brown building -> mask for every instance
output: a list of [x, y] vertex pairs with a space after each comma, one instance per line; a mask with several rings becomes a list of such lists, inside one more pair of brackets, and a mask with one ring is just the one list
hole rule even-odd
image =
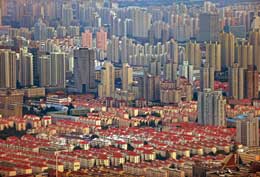
[[251, 114], [246, 115], [242, 117], [242, 116], [237, 117], [236, 124], [236, 138], [237, 142], [249, 147], [258, 147], [259, 145], [259, 126], [258, 117], [255, 117], [253, 113], [249, 113]]
[[0, 88], [16, 88], [16, 84], [17, 78], [16, 76], [17, 72], [17, 67], [16, 62], [17, 58], [16, 56], [16, 52], [10, 50], [2, 49], [0, 51]]
[[147, 101], [151, 101], [151, 102], [160, 100], [160, 77], [158, 76], [154, 76], [150, 74], [146, 74], [144, 81], [144, 92], [145, 98]]
[[245, 97], [249, 99], [258, 98], [258, 74], [259, 76], [257, 69], [258, 68], [254, 65], [249, 65], [247, 70], [245, 70]]
[[22, 91], [11, 89], [1, 89], [0, 92], [0, 115], [4, 116], [2, 117], [17, 116], [22, 116], [22, 108], [24, 92]]

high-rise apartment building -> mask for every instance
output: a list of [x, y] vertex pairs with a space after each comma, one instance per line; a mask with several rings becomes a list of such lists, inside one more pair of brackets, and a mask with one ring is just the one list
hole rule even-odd
[[205, 13], [201, 13], [199, 19], [199, 41], [208, 41], [206, 42], [213, 41], [217, 41], [218, 39], [219, 29], [220, 31], [219, 22], [219, 18], [218, 14]]
[[45, 23], [40, 19], [36, 22], [38, 23], [35, 23], [34, 27], [34, 31], [33, 36], [34, 36], [34, 40], [39, 40], [39, 41], [48, 39], [47, 38], [47, 27]]
[[237, 116], [236, 123], [236, 140], [242, 144], [249, 147], [258, 147], [259, 145], [259, 122], [258, 117], [255, 117], [253, 113], [249, 113], [248, 115], [241, 115]]
[[73, 10], [70, 4], [63, 4], [62, 7], [62, 17], [61, 21], [63, 26], [70, 26], [73, 19]]
[[40, 86], [43, 87], [52, 87], [65, 88], [66, 84], [65, 67], [65, 54], [63, 53], [55, 53], [55, 52], [48, 55], [44, 55], [40, 57], [40, 70], [39, 74], [40, 78]]
[[85, 93], [91, 91], [96, 88], [95, 81], [95, 63], [96, 53], [94, 49], [80, 48], [75, 50], [74, 51], [74, 75], [75, 85], [78, 91], [82, 93]]
[[61, 88], [65, 88], [66, 84], [65, 60], [65, 53], [51, 53], [51, 85], [57, 87]]
[[152, 75], [148, 73], [145, 74], [144, 85], [144, 95], [146, 100], [151, 102], [160, 100], [160, 76]]
[[226, 100], [223, 98], [222, 93], [221, 91], [211, 91], [211, 89], [204, 89], [203, 92], [199, 92], [198, 99], [198, 123], [200, 124], [207, 125], [224, 126], [226, 125], [226, 121], [225, 110]]
[[201, 65], [200, 70], [200, 88], [202, 92], [204, 89], [211, 88], [209, 89], [214, 90], [214, 74], [215, 70], [214, 67], [210, 67], [208, 63], [205, 63]]
[[107, 50], [107, 32], [103, 30], [105, 29], [101, 28], [100, 31], [99, 30], [96, 34], [96, 46], [97, 48], [102, 50], [105, 51]]
[[0, 51], [0, 88], [16, 88], [17, 76], [17, 59], [16, 52], [10, 50], [2, 49]]
[[195, 42], [191, 42], [191, 41], [187, 43], [186, 46], [185, 50], [186, 54], [185, 55], [186, 59], [185, 60], [196, 69], [199, 69], [201, 64], [201, 53], [200, 44], [196, 43], [196, 40]]
[[161, 62], [158, 60], [154, 59], [153, 58], [151, 62], [150, 60], [148, 71], [149, 71], [149, 74], [154, 75], [160, 76], [161, 72]]
[[248, 67], [245, 71], [245, 97], [249, 99], [258, 98], [259, 93], [259, 89], [258, 80], [259, 80], [257, 68], [255, 65], [248, 65]]
[[177, 80], [177, 74], [178, 64], [175, 64], [170, 61], [168, 62], [164, 65], [164, 79], [168, 81], [173, 81]]
[[240, 44], [236, 44], [235, 49], [235, 57], [236, 61], [239, 65], [241, 67], [245, 69], [247, 69], [248, 64], [249, 65], [253, 65], [253, 46], [248, 43], [244, 43]]
[[114, 63], [118, 63], [120, 62], [119, 53], [119, 37], [113, 36], [112, 37], [110, 42], [109, 40], [108, 46], [107, 57], [110, 61]]
[[177, 64], [179, 63], [179, 59], [178, 55], [179, 57], [178, 43], [173, 39], [172, 39], [167, 43], [168, 49], [168, 57], [171, 61], [172, 60], [173, 63]]
[[19, 77], [20, 75], [19, 81], [21, 86], [32, 86], [34, 84], [33, 75], [33, 56], [32, 54], [27, 52], [27, 49], [21, 49], [20, 51], [19, 68]]
[[98, 86], [98, 96], [101, 97], [114, 97], [115, 95], [115, 69], [112, 63], [108, 62], [105, 62], [102, 69], [101, 74], [101, 82]]
[[249, 33], [249, 41], [250, 43], [253, 47], [253, 64], [257, 66], [258, 71], [260, 72], [260, 29], [256, 29], [258, 30], [254, 30]]
[[206, 44], [206, 62], [208, 62], [210, 67], [216, 68], [215, 69], [215, 71], [221, 71], [221, 46], [218, 42], [212, 43], [211, 42]]
[[148, 36], [148, 32], [151, 27], [151, 22], [152, 18], [151, 14], [148, 13], [145, 9], [139, 8], [130, 8], [129, 10], [131, 19], [133, 20], [133, 37], [140, 38], [140, 39], [147, 38]]
[[245, 69], [241, 67], [238, 66], [240, 65], [236, 63], [231, 66], [233, 67], [229, 67], [228, 74], [229, 92], [229, 96], [235, 99], [244, 99], [244, 95], [245, 89], [244, 91], [245, 85]]
[[129, 87], [133, 82], [133, 68], [130, 67], [130, 64], [129, 66], [126, 62], [124, 65], [123, 63], [122, 72], [122, 89], [125, 91], [127, 91]]
[[219, 36], [219, 41], [221, 45], [221, 64], [223, 68], [227, 68], [233, 65], [235, 61], [235, 36], [231, 33], [229, 33], [221, 32]]
[[39, 60], [40, 69], [39, 74], [39, 85], [42, 87], [46, 87], [51, 86], [51, 60], [50, 56], [46, 55], [44, 55], [40, 57]]
[[82, 33], [82, 47], [85, 48], [92, 48], [92, 32], [90, 30], [86, 30], [86, 31]]
[[193, 65], [189, 65], [188, 61], [183, 61], [183, 64], [181, 65], [179, 65], [179, 76], [184, 77], [189, 80], [189, 83], [193, 83], [194, 69]]

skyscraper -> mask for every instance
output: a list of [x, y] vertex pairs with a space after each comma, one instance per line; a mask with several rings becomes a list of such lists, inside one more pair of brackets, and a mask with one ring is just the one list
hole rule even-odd
[[157, 74], [157, 77], [156, 75], [152, 75], [148, 73], [145, 73], [144, 86], [144, 94], [145, 98], [147, 101], [151, 101], [151, 102], [160, 100], [160, 78]]
[[201, 65], [200, 70], [200, 88], [202, 92], [204, 89], [211, 88], [209, 89], [214, 90], [214, 71], [215, 73], [214, 67], [209, 67], [209, 64], [207, 63], [205, 63]]
[[226, 100], [223, 98], [222, 93], [221, 91], [211, 91], [211, 89], [206, 89], [202, 91], [204, 92], [199, 92], [198, 99], [198, 123], [200, 124], [207, 125], [224, 126], [226, 125], [226, 121], [225, 110]]
[[16, 61], [17, 57], [16, 56], [16, 52], [10, 50], [2, 49], [0, 51], [0, 88], [16, 88], [17, 77], [16, 76], [17, 68]]
[[210, 67], [216, 68], [215, 69], [215, 71], [221, 71], [221, 46], [220, 44], [216, 42], [217, 43], [211, 43], [211, 42], [206, 44], [206, 62], [208, 62]]
[[249, 65], [253, 65], [253, 46], [248, 43], [243, 43], [241, 44], [236, 44], [235, 49], [235, 56], [236, 62], [240, 65], [238, 66], [245, 68], [243, 69], [247, 69], [248, 64]]
[[173, 63], [170, 61], [168, 62], [164, 65], [164, 79], [169, 81], [173, 81], [177, 80], [177, 73], [178, 65]]
[[129, 9], [131, 16], [132, 21], [133, 19], [133, 37], [139, 38], [140, 39], [147, 38], [148, 36], [148, 32], [151, 26], [151, 22], [152, 18], [151, 14], [148, 13], [145, 9], [137, 8], [131, 8]]
[[196, 43], [196, 40], [194, 43], [190, 41], [190, 43], [189, 41], [186, 45], [185, 51], [186, 53], [185, 57], [186, 55], [186, 60], [188, 61], [191, 66], [192, 64], [195, 69], [199, 69], [200, 68], [201, 60], [201, 53], [200, 44]]
[[229, 33], [221, 32], [219, 37], [219, 41], [221, 44], [221, 64], [223, 68], [226, 68], [232, 66], [233, 63], [234, 65], [235, 59], [235, 36], [231, 33]]
[[244, 93], [245, 83], [244, 85], [245, 79], [245, 72], [244, 68], [239, 67], [239, 64], [236, 63], [231, 66], [233, 67], [229, 67], [228, 74], [229, 92], [229, 96], [235, 99], [244, 99]]
[[148, 70], [149, 72], [149, 74], [154, 75], [160, 76], [161, 72], [161, 62], [154, 58], [153, 57], [152, 61], [150, 61]]
[[29, 53], [25, 50], [21, 50], [20, 53], [20, 61], [19, 59], [20, 65], [20, 73], [19, 71], [20, 78], [20, 82], [21, 86], [32, 86], [33, 84], [33, 57], [31, 53]]
[[40, 71], [39, 74], [39, 81], [40, 81], [39, 85], [42, 87], [47, 87], [51, 85], [51, 61], [50, 56], [46, 55], [44, 55], [39, 58]]
[[63, 26], [67, 26], [71, 25], [71, 23], [73, 19], [73, 10], [70, 4], [63, 4], [62, 7], [62, 24]]
[[258, 71], [260, 72], [260, 29], [256, 29], [258, 30], [254, 30], [249, 33], [249, 41], [250, 43], [253, 47], [253, 64], [257, 66]]
[[96, 47], [99, 49], [106, 51], [107, 49], [107, 32], [103, 30], [105, 29], [101, 28], [99, 32], [96, 33]]
[[[183, 61], [183, 64], [181, 65], [179, 65], [179, 75], [180, 77], [184, 77], [189, 80], [189, 83], [193, 83], [194, 69], [193, 65], [189, 65], [188, 61]], [[177, 72], [177, 70], [175, 74], [176, 76]]]
[[78, 91], [82, 93], [85, 93], [91, 91], [96, 88], [95, 81], [95, 62], [96, 54], [94, 49], [80, 48], [75, 50], [74, 51], [74, 73], [75, 85]]
[[82, 33], [82, 47], [85, 48], [92, 48], [92, 32], [90, 30], [86, 30], [86, 31]]
[[119, 57], [119, 37], [113, 36], [112, 37], [110, 42], [109, 40], [108, 46], [107, 57], [110, 61], [114, 63], [118, 63], [120, 62]]
[[109, 62], [105, 62], [101, 71], [101, 82], [98, 86], [98, 96], [101, 97], [114, 97], [115, 95], [115, 70], [113, 64]]
[[255, 117], [253, 113], [249, 113], [248, 115], [240, 115], [237, 117], [236, 124], [236, 140], [242, 144], [249, 147], [258, 147], [259, 145], [259, 122], [258, 117]]
[[179, 63], [178, 59], [179, 61], [178, 56], [179, 56], [178, 49], [178, 43], [173, 39], [172, 39], [167, 43], [168, 49], [168, 57], [171, 61], [172, 60], [173, 63], [177, 64]]
[[127, 91], [129, 86], [133, 83], [133, 70], [126, 62], [124, 65], [123, 63], [122, 72], [122, 89], [125, 91]]
[[245, 71], [245, 97], [249, 99], [258, 98], [259, 91], [258, 84], [258, 74], [257, 67], [254, 65], [248, 65], [248, 67]]
[[209, 42], [210, 41], [217, 41], [218, 39], [218, 34], [220, 29], [219, 24], [219, 18], [218, 14], [202, 13], [199, 18], [199, 37], [199, 41], [205, 41]]
[[66, 84], [65, 67], [65, 53], [51, 53], [51, 85], [54, 86], [61, 88], [65, 88]]
[[47, 38], [47, 27], [45, 23], [40, 19], [36, 22], [38, 23], [35, 23], [34, 27], [34, 31], [33, 36], [34, 36], [34, 40], [46, 40]]

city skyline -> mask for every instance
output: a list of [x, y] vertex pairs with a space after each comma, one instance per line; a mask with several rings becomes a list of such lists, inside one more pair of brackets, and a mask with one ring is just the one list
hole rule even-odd
[[195, 177], [232, 176], [258, 176], [260, 169], [259, 123], [260, 119], [260, 2], [256, 1], [246, 1], [222, 0], [218, 1], [188, 0], [184, 1], [174, 0], [46, 0], [0, 0], [0, 176], [70, 176], [74, 177], [95, 176]]

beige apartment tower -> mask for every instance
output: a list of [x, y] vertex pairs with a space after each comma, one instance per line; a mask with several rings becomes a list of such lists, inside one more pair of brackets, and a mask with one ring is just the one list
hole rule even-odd
[[5, 49], [1, 49], [0, 52], [0, 88], [16, 88], [17, 76], [17, 59], [16, 52], [9, 50]]
[[115, 95], [115, 69], [112, 63], [108, 62], [105, 62], [102, 69], [101, 74], [101, 82], [98, 86], [98, 96], [102, 98], [103, 97], [114, 97]]
[[133, 82], [133, 68], [129, 67], [131, 66], [126, 63], [124, 63], [122, 69], [122, 89], [125, 91], [127, 91], [129, 87]]
[[236, 44], [235, 49], [235, 55], [236, 63], [238, 63], [240, 67], [245, 68], [243, 69], [247, 69], [248, 65], [253, 65], [253, 46], [248, 43], [244, 43], [240, 44]]
[[203, 92], [199, 92], [198, 97], [198, 123], [204, 125], [227, 126], [226, 125], [226, 119], [225, 112], [226, 100], [223, 98], [222, 93], [221, 91], [211, 91], [211, 89], [204, 89]]
[[65, 88], [66, 84], [65, 63], [65, 53], [51, 53], [51, 85], [57, 87], [61, 88]]
[[205, 89], [211, 88], [209, 89], [214, 90], [214, 71], [215, 73], [214, 67], [209, 67], [209, 64], [207, 63], [205, 63], [201, 65], [200, 70], [200, 88], [202, 92]]
[[260, 72], [260, 29], [256, 29], [258, 30], [254, 30], [249, 33], [249, 41], [250, 43], [253, 47], [253, 64], [257, 66], [258, 72]]
[[18, 64], [19, 62], [19, 70], [17, 76], [19, 79], [20, 84], [25, 87], [32, 86], [33, 84], [33, 56], [30, 52], [29, 54], [26, 49], [21, 49], [20, 52], [20, 58]]
[[244, 95], [245, 89], [244, 91], [245, 85], [244, 86], [245, 78], [245, 69], [241, 67], [240, 68], [238, 63], [236, 63], [231, 66], [233, 67], [229, 67], [228, 71], [228, 75], [229, 91], [229, 97], [233, 98], [234, 99], [244, 99]]
[[231, 33], [229, 33], [221, 32], [219, 36], [219, 41], [221, 45], [221, 64], [223, 68], [226, 68], [232, 66], [233, 63], [234, 65], [235, 59], [235, 36]]
[[259, 122], [258, 117], [255, 117], [253, 113], [249, 113], [249, 114], [242, 117], [241, 116], [237, 118], [236, 123], [236, 135], [237, 141], [246, 146], [251, 147], [258, 147], [259, 145]]
[[168, 81], [173, 81], [177, 80], [177, 74], [178, 64], [175, 64], [171, 62], [169, 62], [165, 64], [164, 67], [164, 79]]
[[206, 44], [206, 62], [208, 62], [210, 67], [212, 67], [216, 70], [214, 71], [221, 71], [221, 45], [217, 42], [211, 43], [211, 42]]
[[190, 41], [190, 42], [187, 43], [186, 46], [185, 50], [186, 54], [186, 59], [184, 60], [188, 61], [189, 65], [193, 65], [195, 69], [199, 69], [200, 68], [201, 60], [201, 53], [200, 44], [196, 43], [196, 40], [194, 43]]
[[179, 57], [178, 48], [178, 43], [173, 39], [172, 39], [167, 43], [168, 51], [168, 59], [170, 59], [173, 63], [178, 64], [179, 62], [179, 60], [178, 55]]
[[51, 60], [50, 56], [46, 55], [44, 55], [39, 58], [40, 72], [39, 71], [40, 84], [38, 84], [42, 87], [47, 87], [51, 86]]

